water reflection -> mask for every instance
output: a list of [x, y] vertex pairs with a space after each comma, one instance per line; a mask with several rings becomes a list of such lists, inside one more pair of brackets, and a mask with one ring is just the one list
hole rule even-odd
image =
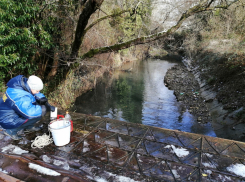
[[208, 135], [211, 136], [216, 136], [210, 125], [202, 125], [196, 122], [193, 117], [189, 112], [181, 113], [180, 108], [181, 104], [177, 102], [172, 90], [170, 90], [165, 86], [163, 81], [167, 70], [178, 63], [176, 63], [160, 60], [149, 59], [136, 63], [131, 63], [132, 65], [125, 65], [126, 67], [121, 69], [127, 69], [133, 66], [133, 70], [131, 72], [123, 71], [119, 71], [115, 72], [114, 77], [106, 79], [98, 84], [95, 89], [83, 95], [76, 100], [75, 105], [72, 109], [78, 112], [111, 118], [130, 122], [139, 123], [152, 126], [170, 129], [177, 129], [183, 131]]

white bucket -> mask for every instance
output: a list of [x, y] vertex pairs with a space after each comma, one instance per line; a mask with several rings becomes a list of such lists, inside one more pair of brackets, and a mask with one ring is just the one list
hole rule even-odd
[[58, 119], [54, 121], [49, 124], [49, 130], [50, 130], [52, 134], [53, 140], [56, 146], [62, 146], [68, 144], [70, 141], [70, 129], [71, 125], [70, 121], [66, 121], [68, 120], [61, 118], [63, 119]]

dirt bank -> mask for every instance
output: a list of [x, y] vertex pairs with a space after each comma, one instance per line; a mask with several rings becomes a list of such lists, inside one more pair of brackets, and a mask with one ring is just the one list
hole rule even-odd
[[180, 64], [175, 66], [168, 70], [164, 79], [165, 84], [170, 90], [174, 90], [174, 95], [176, 96], [177, 100], [183, 104], [182, 111], [184, 112], [187, 110], [193, 115], [195, 116], [197, 121], [204, 124], [211, 121], [211, 120], [208, 109], [205, 102], [205, 99], [201, 96], [200, 91], [200, 87], [198, 82], [195, 78], [193, 74], [187, 70], [187, 69], [184, 65], [180, 65]]
[[[183, 112], [187, 110], [193, 115], [195, 116], [197, 122], [204, 124], [210, 122], [217, 136], [217, 137], [240, 141], [245, 141], [245, 125], [241, 118], [237, 117], [238, 113], [242, 112], [243, 108], [235, 105], [233, 99], [227, 99], [226, 106], [217, 100], [220, 96], [216, 88], [211, 85], [206, 83], [202, 76], [200, 74], [200, 70], [188, 67], [184, 65], [177, 65], [168, 70], [165, 77], [164, 82], [167, 87], [171, 90], [173, 90], [177, 100], [183, 104]], [[233, 89], [229, 89], [229, 85], [226, 85], [226, 93], [228, 98], [231, 93]], [[232, 106], [233, 110], [226, 108], [232, 108], [228, 106]]]

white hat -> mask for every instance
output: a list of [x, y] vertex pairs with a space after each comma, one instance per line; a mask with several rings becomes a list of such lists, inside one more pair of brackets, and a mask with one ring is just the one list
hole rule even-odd
[[39, 91], [43, 89], [43, 84], [42, 80], [38, 77], [34, 75], [33, 75], [29, 77], [27, 82], [31, 90], [35, 90]]

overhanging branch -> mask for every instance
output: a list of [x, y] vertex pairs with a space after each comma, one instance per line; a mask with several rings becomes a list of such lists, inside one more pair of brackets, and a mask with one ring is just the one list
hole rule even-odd
[[98, 19], [92, 23], [84, 30], [84, 34], [95, 25], [100, 22], [106, 19], [111, 18], [118, 16], [119, 16], [124, 13], [126, 12], [130, 12], [131, 10], [130, 8], [129, 10], [125, 10], [120, 12], [109, 15], [103, 17]]
[[236, 0], [231, 3], [227, 5], [220, 5], [212, 7], [210, 7], [214, 1], [211, 1], [211, 3], [209, 3], [209, 0], [207, 0], [197, 5], [189, 9], [189, 10], [182, 14], [182, 15], [175, 26], [171, 27], [168, 31], [161, 32], [147, 36], [142, 37], [133, 39], [126, 42], [121, 43], [110, 46], [97, 48], [98, 49], [92, 49], [80, 57], [82, 60], [86, 58], [90, 58], [98, 54], [106, 53], [123, 49], [129, 48], [129, 47], [141, 44], [144, 44], [149, 42], [154, 41], [161, 38], [164, 38], [178, 30], [179, 28], [186, 19], [191, 16], [197, 13], [208, 11], [211, 11], [218, 8], [227, 8], [238, 1], [240, 0]]

